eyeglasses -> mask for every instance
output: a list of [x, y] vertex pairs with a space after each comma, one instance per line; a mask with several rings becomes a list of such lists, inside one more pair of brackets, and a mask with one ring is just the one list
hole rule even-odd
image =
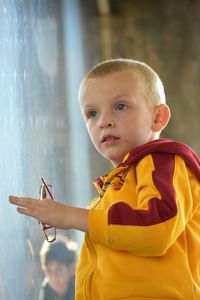
[[[39, 194], [40, 197], [38, 198], [41, 200], [43, 200], [49, 197], [53, 200], [54, 200], [53, 193], [53, 186], [49, 184], [48, 185], [42, 177], [41, 179], [42, 183], [40, 187]], [[46, 239], [47, 241], [47, 242], [51, 243], [55, 241], [56, 239], [56, 228], [43, 223], [39, 222], [40, 223]], [[52, 231], [53, 229], [53, 233], [52, 235]]]

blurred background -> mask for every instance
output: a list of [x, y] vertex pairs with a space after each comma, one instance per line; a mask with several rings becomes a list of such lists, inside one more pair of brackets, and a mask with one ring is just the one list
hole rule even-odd
[[[168, 103], [172, 112], [172, 118], [167, 128], [161, 136], [178, 140], [189, 144], [200, 155], [199, 125], [200, 103], [199, 97], [200, 93], [200, 1], [196, 0], [77, 0], [0, 0], [0, 176], [0, 282], [1, 300], [38, 300], [38, 290], [43, 277], [40, 266], [39, 253], [44, 237], [39, 225], [35, 220], [26, 218], [17, 214], [15, 208], [8, 204], [8, 196], [11, 194], [38, 198], [41, 177], [54, 186], [55, 198], [64, 203], [85, 208], [95, 192], [92, 183], [94, 178], [104, 174], [111, 168], [110, 163], [103, 159], [93, 148], [88, 138], [78, 105], [77, 96], [79, 84], [85, 72], [95, 64], [105, 59], [121, 57], [137, 59], [146, 62], [159, 74], [164, 83]], [[72, 231], [62, 233], [81, 244], [82, 234]]]

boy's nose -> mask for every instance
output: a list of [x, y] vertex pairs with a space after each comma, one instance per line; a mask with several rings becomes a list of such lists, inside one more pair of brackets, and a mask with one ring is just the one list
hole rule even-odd
[[106, 128], [113, 127], [115, 126], [115, 122], [114, 121], [111, 117], [107, 116], [102, 116], [99, 121], [99, 124], [100, 128]]
[[114, 127], [114, 122], [110, 121], [111, 122], [105, 122], [100, 124], [101, 129], [102, 128], [105, 128]]

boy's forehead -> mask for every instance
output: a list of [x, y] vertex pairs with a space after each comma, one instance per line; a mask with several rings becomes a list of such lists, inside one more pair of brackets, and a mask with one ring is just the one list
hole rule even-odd
[[130, 73], [126, 72], [126, 77], [123, 73], [113, 77], [114, 73], [107, 76], [103, 76], [96, 78], [87, 79], [82, 86], [79, 92], [79, 104], [82, 111], [84, 111], [94, 105], [99, 105], [105, 101], [102, 100], [108, 101], [112, 104], [117, 100], [131, 99], [135, 99], [139, 96], [143, 96], [142, 90], [136, 79]]
[[83, 96], [87, 93], [97, 90], [98, 88], [102, 89], [107, 88], [108, 90], [113, 88], [118, 89], [122, 88], [122, 90], [124, 86], [126, 89], [128, 85], [134, 86], [136, 89], [136, 80], [137, 82], [136, 76], [130, 72], [126, 70], [127, 71], [122, 71], [114, 72], [99, 76], [86, 78], [81, 85], [79, 92], [80, 95]]
[[47, 263], [46, 268], [56, 269], [62, 267], [66, 267], [66, 265], [65, 264], [53, 259], [51, 260]]

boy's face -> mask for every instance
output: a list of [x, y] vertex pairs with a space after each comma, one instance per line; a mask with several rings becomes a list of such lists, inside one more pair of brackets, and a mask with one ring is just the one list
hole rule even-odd
[[58, 262], [53, 260], [48, 263], [45, 270], [45, 275], [47, 276], [50, 287], [59, 295], [64, 295], [68, 287], [68, 283], [69, 279], [70, 276], [69, 271], [66, 266]]
[[126, 154], [136, 147], [154, 139], [155, 133], [152, 128], [154, 117], [154, 108], [149, 105], [140, 91], [140, 89], [136, 81], [130, 73], [124, 71], [122, 72], [116, 72], [93, 80], [93, 79], [88, 80], [81, 89], [80, 99], [80, 103], [89, 135], [96, 149], [106, 158], [112, 161], [112, 163], [116, 166], [121, 162]]

